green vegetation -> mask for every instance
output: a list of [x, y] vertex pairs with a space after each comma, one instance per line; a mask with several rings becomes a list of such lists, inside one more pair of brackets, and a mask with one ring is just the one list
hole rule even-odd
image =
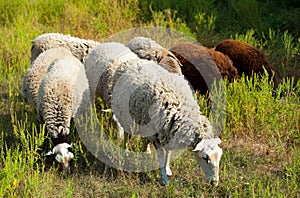
[[[300, 78], [300, 6], [297, 0], [280, 0], [272, 1], [248, 0], [244, 1], [232, 0], [213, 1], [199, 0], [190, 1], [174, 0], [159, 1], [155, 0], [86, 0], [82, 1], [72, 0], [44, 0], [28, 1], [14, 0], [8, 1], [0, 0], [0, 152], [0, 197], [202, 197], [297, 197], [300, 193]], [[282, 79], [276, 94], [272, 93], [272, 85], [268, 83], [266, 75], [261, 81], [258, 77], [248, 78], [244, 77], [231, 83], [225, 82], [226, 104], [226, 119], [222, 136], [222, 146], [224, 153], [221, 163], [220, 176], [220, 183], [218, 187], [209, 186], [204, 180], [204, 175], [190, 153], [186, 152], [172, 163], [173, 177], [170, 184], [166, 187], [159, 185], [159, 171], [143, 173], [130, 173], [108, 168], [94, 158], [81, 143], [74, 130], [74, 141], [77, 145], [75, 151], [74, 173], [67, 177], [59, 175], [59, 166], [47, 163], [44, 154], [50, 147], [48, 137], [44, 136], [44, 125], [38, 123], [35, 117], [35, 110], [21, 97], [19, 92], [24, 74], [29, 66], [31, 40], [41, 34], [48, 32], [60, 32], [88, 39], [102, 41], [112, 34], [134, 27], [140, 26], [167, 26], [193, 36], [202, 44], [211, 47], [225, 38], [232, 38], [247, 42], [264, 51], [269, 58], [270, 62], [279, 72]], [[106, 123], [105, 129], [113, 140], [116, 135], [116, 128], [109, 113], [103, 114], [99, 123]], [[204, 114], [209, 115], [207, 97], [197, 95], [198, 100]], [[130, 145], [132, 149], [143, 146], [131, 139]], [[99, 100], [99, 106], [104, 104]]]

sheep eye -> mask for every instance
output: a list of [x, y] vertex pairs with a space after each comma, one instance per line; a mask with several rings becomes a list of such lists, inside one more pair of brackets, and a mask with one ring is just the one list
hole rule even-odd
[[208, 155], [206, 155], [201, 158], [206, 161], [207, 164], [209, 160], [209, 159]]

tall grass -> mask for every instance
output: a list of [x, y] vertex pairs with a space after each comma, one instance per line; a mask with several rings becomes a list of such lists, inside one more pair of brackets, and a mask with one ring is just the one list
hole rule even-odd
[[271, 137], [279, 144], [283, 145], [290, 141], [293, 136], [295, 142], [299, 142], [299, 134], [295, 133], [299, 130], [299, 123], [298, 121], [300, 117], [299, 111], [297, 111], [299, 103], [299, 81], [295, 88], [294, 86], [294, 79], [285, 79], [279, 86], [275, 95], [272, 90], [273, 85], [269, 82], [267, 77], [261, 79], [256, 75], [252, 78], [243, 76], [239, 81], [235, 81], [227, 86], [226, 94], [228, 103], [226, 109], [227, 107], [228, 130], [230, 130], [230, 135], [241, 137], [245, 137], [252, 141], [257, 141], [262, 138], [264, 142], [269, 142], [271, 140], [263, 138]]
[[[187, 28], [191, 29], [190, 30], [201, 44], [209, 47], [213, 47], [222, 39], [231, 37], [251, 44], [266, 52], [269, 57], [270, 64], [279, 72], [281, 77], [291, 76], [295, 75], [292, 71], [298, 71], [296, 75], [299, 79], [300, 68], [299, 43], [299, 38], [300, 30], [295, 23], [300, 22], [300, 5], [291, 0], [284, 3], [281, 1], [260, 1], [254, 0], [240, 1], [236, 0], [216, 1], [206, 1], [200, 0], [184, 2], [179, 0], [167, 1], [162, 2], [155, 0], [140, 0], [140, 8], [142, 13], [141, 20], [151, 24], [165, 26], [174, 27], [183, 31], [188, 32]], [[174, 25], [174, 22], [181, 25]]]
[[248, 0], [244, 1], [234, 0], [212, 1], [196, 0], [184, 2], [180, 0], [171, 0], [162, 2], [158, 0], [140, 0], [140, 6], [143, 11], [143, 20], [151, 20], [151, 13], [148, 11], [151, 9], [155, 11], [162, 11], [168, 9], [176, 10], [178, 16], [192, 29], [196, 28], [195, 17], [200, 13], [204, 13], [208, 16], [212, 15], [216, 17], [216, 32], [220, 33], [223, 35], [229, 36], [237, 32], [242, 33], [249, 29], [253, 29], [259, 32], [267, 32], [270, 27], [276, 30], [284, 31], [287, 30], [291, 31], [293, 36], [298, 36], [300, 32], [299, 26], [296, 25], [300, 22], [299, 4], [293, 0], [287, 1], [266, 1]]
[[[283, 7], [279, 15], [272, 20], [259, 20], [259, 19], [270, 19], [271, 12], [265, 12], [266, 7], [270, 1], [264, 2], [252, 0], [243, 5], [238, 1], [171, 1], [162, 2], [141, 0], [107, 0], [95, 1], [91, 0], [79, 1], [50, 0], [22, 1], [18, 0], [6, 1], [1, 0], [0, 5], [0, 174], [0, 197], [147, 197], [152, 196], [161, 197], [297, 197], [300, 192], [299, 150], [300, 140], [299, 126], [300, 114], [300, 80], [288, 76], [297, 75], [299, 68], [299, 55], [300, 43], [297, 35], [298, 27], [285, 31], [281, 30], [278, 17], [287, 15], [287, 22], [282, 29], [298, 21], [297, 2], [291, 1], [275, 1]], [[50, 140], [44, 133], [44, 125], [37, 122], [34, 108], [28, 105], [20, 95], [22, 79], [29, 65], [31, 40], [44, 32], [60, 32], [88, 39], [103, 40], [115, 33], [130, 28], [143, 25], [166, 26], [191, 34], [204, 44], [211, 47], [226, 36], [249, 43], [265, 51], [271, 62], [280, 72], [283, 78], [276, 93], [272, 92], [273, 85], [269, 83], [267, 73], [262, 77], [256, 76], [252, 78], [244, 77], [231, 83], [225, 83], [226, 106], [224, 110], [226, 114], [222, 136], [222, 146], [224, 153], [221, 163], [220, 186], [215, 188], [206, 184], [202, 173], [191, 153], [185, 152], [177, 160], [172, 163], [173, 177], [169, 186], [165, 187], [158, 185], [159, 171], [143, 173], [130, 173], [106, 167], [88, 152], [78, 136], [73, 125], [71, 132], [75, 145], [74, 174], [66, 177], [61, 176], [57, 164], [48, 163], [44, 155], [52, 146], [46, 143]], [[99, 117], [99, 121], [112, 141], [121, 148], [125, 146], [124, 140], [119, 140], [115, 123], [111, 120], [111, 114], [102, 112]], [[210, 110], [207, 106], [209, 98], [198, 94], [196, 97], [204, 114], [210, 116]], [[145, 145], [137, 139], [130, 139], [128, 147], [132, 150], [142, 150]], [[255, 13], [258, 22], [250, 14], [249, 6], [263, 6]], [[107, 108], [100, 99], [97, 104], [100, 109]], [[289, 12], [294, 13], [295, 17], [290, 16]], [[257, 28], [255, 23], [261, 23]], [[266, 30], [259, 29], [266, 26]]]

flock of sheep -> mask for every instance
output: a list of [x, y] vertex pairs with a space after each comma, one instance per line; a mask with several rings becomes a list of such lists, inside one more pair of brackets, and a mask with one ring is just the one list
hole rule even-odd
[[[47, 133], [51, 138], [55, 146], [48, 154], [54, 154], [56, 160], [62, 163], [65, 171], [69, 171], [69, 163], [74, 156], [69, 150], [68, 138], [71, 119], [75, 116], [80, 105], [93, 103], [96, 97], [100, 97], [111, 109], [118, 122], [127, 132], [131, 130], [133, 125], [137, 126], [137, 132], [145, 137], [155, 146], [159, 160], [162, 184], [168, 184], [168, 176], [173, 175], [169, 167], [171, 151], [191, 146], [196, 159], [204, 172], [207, 180], [217, 185], [219, 178], [219, 164], [222, 154], [222, 149], [218, 146], [222, 141], [213, 134], [211, 125], [208, 119], [201, 114], [199, 105], [194, 98], [192, 88], [205, 94], [210, 88], [210, 84], [218, 75], [229, 80], [239, 77], [242, 73], [250, 75], [254, 72], [263, 72], [263, 65], [271, 75], [273, 71], [262, 52], [245, 43], [232, 40], [225, 40], [219, 43], [214, 50], [191, 43], [183, 42], [177, 44], [168, 50], [164, 48], [150, 38], [137, 37], [129, 41], [126, 45], [115, 42], [109, 42], [101, 43], [93, 41], [56, 33], [42, 34], [33, 40], [31, 51], [31, 64], [24, 78], [22, 86], [22, 95], [36, 110], [38, 120], [45, 123]], [[275, 75], [274, 84], [278, 83]]]

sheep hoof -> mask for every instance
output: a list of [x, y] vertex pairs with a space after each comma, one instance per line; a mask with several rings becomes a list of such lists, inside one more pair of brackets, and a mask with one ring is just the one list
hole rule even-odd
[[169, 180], [164, 178], [161, 178], [161, 183], [164, 187], [165, 186], [169, 184]]
[[166, 171], [167, 176], [172, 176], [172, 172], [170, 168], [168, 167], [167, 166]]
[[169, 183], [168, 178], [166, 173], [166, 169], [164, 168], [160, 168], [161, 174], [161, 184], [163, 185], [167, 185]]

